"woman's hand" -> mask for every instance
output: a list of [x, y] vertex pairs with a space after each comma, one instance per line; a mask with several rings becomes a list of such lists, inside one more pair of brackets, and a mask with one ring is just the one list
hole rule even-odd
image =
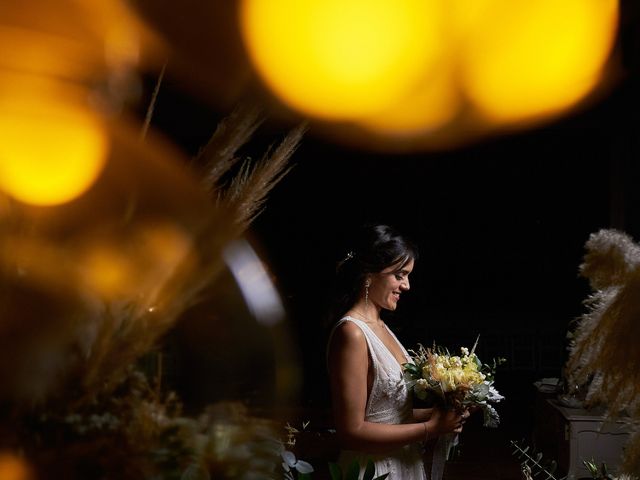
[[470, 415], [468, 411], [459, 412], [453, 409], [444, 410], [440, 408], [434, 408], [430, 420], [426, 423], [429, 433], [435, 436], [453, 432], [458, 433], [462, 432], [463, 424]]
[[461, 420], [459, 430], [456, 430], [457, 434], [461, 432], [465, 422], [470, 416], [472, 412], [469, 408], [465, 408], [462, 413], [461, 416]]
[[474, 404], [467, 406], [467, 409], [470, 414], [473, 414], [481, 410], [481, 407], [478, 405]]

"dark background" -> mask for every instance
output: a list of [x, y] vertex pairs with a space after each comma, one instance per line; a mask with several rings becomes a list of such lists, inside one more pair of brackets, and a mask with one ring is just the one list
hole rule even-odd
[[[421, 256], [411, 277], [411, 290], [389, 322], [406, 347], [435, 341], [449, 347], [470, 346], [480, 333], [479, 358], [507, 357], [496, 380], [498, 389], [525, 409], [513, 414], [526, 422], [534, 391], [532, 381], [547, 376], [560, 377], [567, 354], [567, 333], [574, 319], [586, 311], [582, 303], [590, 292], [587, 282], [577, 274], [589, 235], [603, 228], [619, 228], [640, 240], [640, 154], [639, 41], [637, 7], [623, 1], [623, 19], [616, 49], [622, 66], [620, 78], [605, 97], [589, 107], [534, 129], [491, 137], [448, 151], [429, 151], [406, 154], [384, 154], [344, 146], [325, 137], [311, 125], [292, 161], [296, 167], [278, 184], [247, 236], [271, 269], [287, 311], [286, 328], [294, 361], [300, 365], [301, 381], [291, 404], [309, 409], [328, 409], [329, 403], [324, 361], [326, 336], [323, 321], [335, 265], [348, 252], [350, 231], [361, 222], [375, 221], [394, 225], [418, 244]], [[211, 107], [169, 77], [163, 83], [152, 124], [193, 156], [228, 112]], [[216, 399], [217, 386], [208, 388], [184, 373], [196, 369], [200, 377], [216, 373], [203, 366], [202, 357], [184, 355], [191, 347], [176, 341], [174, 384], [194, 406]], [[243, 152], [245, 156], [259, 156], [269, 144], [277, 142], [295, 125], [269, 118]], [[271, 379], [275, 369], [263, 366], [261, 376]], [[274, 350], [280, 343], [270, 341]]]

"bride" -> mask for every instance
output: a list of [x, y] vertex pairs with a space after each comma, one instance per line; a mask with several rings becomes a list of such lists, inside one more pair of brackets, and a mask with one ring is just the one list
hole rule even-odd
[[327, 352], [332, 404], [337, 433], [342, 449], [339, 462], [344, 469], [356, 459], [360, 464], [361, 476], [368, 459], [374, 460], [376, 476], [389, 473], [389, 480], [418, 480], [427, 479], [422, 460], [422, 443], [443, 434], [461, 431], [465, 417], [451, 410], [429, 409], [413, 409], [411, 395], [404, 382], [402, 364], [411, 361], [406, 350], [381, 318], [381, 310], [395, 310], [400, 297], [410, 288], [409, 280], [417, 255], [416, 248], [388, 225], [364, 226], [353, 238], [353, 248], [338, 266], [337, 273], [334, 325], [329, 338]]

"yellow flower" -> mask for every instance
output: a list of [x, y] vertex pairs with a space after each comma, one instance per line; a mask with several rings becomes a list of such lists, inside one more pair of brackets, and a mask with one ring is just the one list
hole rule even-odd
[[452, 391], [456, 389], [456, 383], [451, 372], [447, 372], [444, 376], [440, 381], [441, 386], [443, 390], [443, 391], [448, 392]]

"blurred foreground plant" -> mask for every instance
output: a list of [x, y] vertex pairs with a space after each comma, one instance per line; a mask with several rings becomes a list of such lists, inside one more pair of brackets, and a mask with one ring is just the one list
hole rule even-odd
[[30, 415], [21, 424], [15, 440], [40, 478], [139, 478], [162, 479], [203, 478], [273, 478], [278, 462], [281, 443], [277, 435], [277, 424], [273, 421], [251, 416], [244, 405], [226, 402], [210, 405], [199, 417], [189, 417], [182, 414], [180, 402], [174, 394], [158, 396], [156, 390], [149, 385], [144, 375], [132, 370], [126, 381], [112, 394], [79, 408]]
[[[151, 388], [145, 375], [133, 367], [139, 359], [153, 351], [186, 310], [206, 298], [207, 290], [225, 268], [223, 253], [229, 243], [240, 237], [262, 208], [269, 192], [290, 168], [288, 162], [303, 135], [304, 126], [293, 130], [277, 148], [269, 152], [256, 164], [236, 154], [260, 123], [258, 111], [241, 108], [221, 123], [203, 153], [206, 161], [196, 162], [190, 174], [161, 160], [144, 160], [155, 147], [127, 140], [123, 155], [110, 157], [104, 175], [88, 193], [71, 203], [40, 211], [1, 196], [0, 251], [0, 422], [0, 450], [24, 452], [24, 458], [40, 478], [90, 479], [95, 478], [270, 478], [280, 454], [275, 426], [270, 420], [251, 417], [240, 404], [215, 404], [197, 419], [183, 416], [176, 396], [165, 394], [159, 386]], [[206, 189], [186, 179], [200, 174]], [[237, 175], [231, 167], [242, 164]], [[126, 156], [130, 151], [143, 157]]]
[[257, 163], [238, 154], [261, 123], [260, 111], [244, 106], [222, 121], [201, 154], [190, 163], [179, 150], [150, 129], [152, 104], [143, 127], [129, 109], [139, 97], [141, 69], [159, 64], [156, 55], [167, 56], [160, 40], [144, 27], [126, 2], [38, 1], [35, 6], [12, 0], [0, 9], [0, 122], [2, 126], [0, 201], [0, 454], [13, 452], [40, 478], [92, 479], [189, 478], [244, 478], [268, 475], [278, 458], [277, 437], [271, 421], [251, 417], [241, 404], [212, 405], [198, 418], [184, 416], [178, 399], [155, 384], [134, 367], [140, 359], [154, 351], [188, 308], [202, 301], [225, 268], [224, 248], [240, 237], [262, 208], [271, 189], [289, 171], [289, 160], [303, 135], [304, 127], [297, 128]]

